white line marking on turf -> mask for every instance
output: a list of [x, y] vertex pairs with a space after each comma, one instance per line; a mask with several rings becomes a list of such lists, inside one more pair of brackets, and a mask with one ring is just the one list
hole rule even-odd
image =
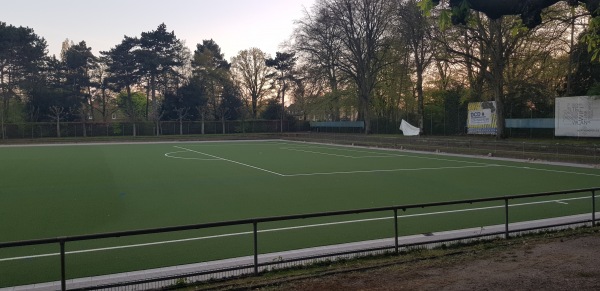
[[[129, 248], [151, 246], [166, 244], [194, 241], [236, 236], [253, 234], [252, 230], [246, 232], [242, 232], [191, 238], [138, 244], [110, 247], [65, 252], [65, 254], [77, 254]], [[354, 220], [315, 224], [271, 229], [259, 230], [258, 233], [263, 233], [301, 229], [338, 225], [385, 220], [393, 219], [395, 217], [380, 217], [378, 218], [374, 218]], [[504, 205], [494, 206], [444, 211], [405, 215], [398, 216], [399, 219], [434, 215], [443, 214], [448, 214], [466, 212], [504, 208]], [[570, 201], [588, 199], [591, 197], [577, 197], [558, 200], [553, 200], [513, 204], [508, 207], [515, 207], [540, 204], [554, 203], [569, 204], [563, 201]], [[60, 255], [60, 253], [49, 253], [47, 254], [33, 255], [0, 259], [0, 262], [21, 260], [26, 259], [33, 259]]]
[[372, 154], [379, 155], [385, 155], [391, 157], [404, 157], [420, 159], [426, 159], [430, 160], [443, 161], [463, 163], [471, 164], [484, 165], [490, 165], [490, 164], [478, 162], [459, 160], [439, 158], [422, 156], [414, 155], [396, 154], [380, 151], [379, 152], [369, 151], [356, 150], [343, 148], [332, 146], [333, 147], [313, 146], [306, 146], [306, 148], [313, 148], [320, 149], [318, 148], [326, 149], [330, 149], [334, 150], [352, 152]]
[[[244, 235], [254, 233], [251, 231], [243, 232], [226, 234], [201, 237], [184, 239], [164, 241], [148, 243], [119, 246], [102, 248], [89, 249], [85, 250], [71, 251], [65, 252], [65, 254], [76, 254], [96, 252], [103, 251], [123, 249], [158, 245], [184, 242], [202, 240], [225, 237]], [[52, 256], [57, 256], [61, 253], [49, 253], [47, 254], [35, 255], [18, 257], [2, 259], [0, 259], [0, 262], [17, 260], [38, 258]]]
[[[291, 174], [283, 174], [261, 168], [254, 166], [231, 160], [208, 154], [203, 152], [197, 151], [182, 147], [178, 146], [173, 147], [181, 149], [185, 151], [196, 153], [207, 156], [212, 158], [211, 160], [219, 160], [226, 161], [255, 169], [276, 175], [282, 177], [294, 177], [307, 176], [330, 175], [352, 174], [369, 173], [388, 172], [411, 171], [439, 170], [456, 169], [480, 168], [493, 167], [497, 166], [499, 165], [492, 164], [474, 163], [480, 166], [460, 166], [448, 167], [426, 168], [402, 169], [369, 170], [334, 172], [311, 173]], [[314, 153], [331, 155], [344, 157], [349, 158], [356, 158], [356, 157], [324, 153], [314, 152]], [[388, 156], [384, 156], [385, 158], [390, 157], [394, 157], [397, 155], [392, 155]], [[183, 159], [194, 159], [192, 158], [180, 158]]]
[[189, 149], [183, 147], [175, 146], [177, 148], [182, 149], [186, 151], [192, 152], [208, 156], [216, 159], [225, 161], [240, 165], [251, 168], [255, 169], [269, 173], [280, 176], [285, 176], [285, 175], [275, 172], [271, 171], [261, 168], [250, 165], [235, 161], [223, 158], [205, 153]]
[[[320, 149], [330, 149], [342, 151], [362, 153], [386, 155], [385, 157], [405, 157], [412, 158], [454, 162], [473, 164], [479, 165], [494, 166], [500, 166], [509, 168], [513, 168], [531, 170], [550, 172], [557, 173], [579, 175], [596, 177], [600, 177], [600, 174], [585, 173], [568, 171], [537, 168], [530, 167], [526, 166], [514, 166], [498, 164], [488, 164], [479, 162], [475, 162], [458, 160], [438, 158], [417, 156], [410, 155], [383, 153], [378, 152], [357, 150], [340, 148], [335, 147], [313, 146], [305, 146], [299, 148]], [[303, 151], [309, 153], [321, 154], [328, 155], [336, 155], [334, 154], [325, 153], [314, 151], [306, 151], [298, 149], [288, 148], [281, 148], [283, 149], [290, 150]], [[355, 157], [342, 155], [338, 155], [342, 157], [355, 158], [363, 158], [361, 157]], [[316, 173], [316, 175], [325, 175], [328, 173]], [[340, 174], [348, 174], [345, 172], [341, 172]], [[425, 168], [422, 170], [433, 170]], [[382, 157], [380, 156], [370, 156], [373, 157]], [[300, 174], [301, 177], [306, 174]], [[294, 175], [288, 175], [291, 176], [296, 176]]]
[[190, 160], [194, 160], [211, 161], [216, 161], [220, 159], [211, 158], [209, 159], [193, 158], [188, 158], [175, 156], [172, 154], [182, 153], [188, 151], [179, 151], [177, 152], [166, 153], [165, 155], [166, 157], [176, 159]]
[[394, 156], [387, 155], [385, 156], [358, 156], [360, 157], [336, 154], [320, 152], [313, 151], [309, 151], [291, 148], [280, 148], [284, 150], [285, 150], [301, 152], [317, 154], [332, 156], [347, 158], [355, 159], [370, 158], [393, 158]]
[[471, 166], [442, 167], [434, 168], [423, 168], [403, 169], [399, 169], [377, 170], [364, 170], [358, 171], [336, 172], [310, 173], [302, 174], [296, 174], [284, 175], [287, 177], [310, 176], [325, 175], [348, 174], [368, 173], [387, 172], [413, 171], [437, 170], [457, 169], [480, 168], [495, 167], [498, 165], [489, 164], [491, 165]]
[[549, 172], [566, 174], [581, 175], [587, 176], [600, 177], [600, 175], [598, 174], [575, 172], [559, 170], [544, 169], [540, 168], [536, 168], [524, 166], [515, 166], [501, 165], [501, 166], [510, 168], [514, 168], [530, 170], [542, 171]]

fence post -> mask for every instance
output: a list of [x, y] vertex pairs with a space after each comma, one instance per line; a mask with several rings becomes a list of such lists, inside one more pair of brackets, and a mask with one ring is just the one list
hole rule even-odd
[[66, 241], [62, 240], [60, 242], [60, 248], [61, 268], [61, 290], [65, 291], [66, 290], [66, 274], [65, 255], [65, 242]]
[[398, 254], [399, 252], [399, 244], [398, 235], [399, 237], [398, 230], [398, 210], [396, 209], [394, 209], [394, 220], [395, 238], [395, 253]]
[[509, 212], [508, 208], [509, 208], [508, 202], [508, 198], [505, 198], [505, 239], [509, 239]]
[[257, 228], [257, 222], [253, 222], [253, 227], [254, 245], [254, 274], [257, 275], [258, 275], [258, 241], [257, 237], [258, 233]]

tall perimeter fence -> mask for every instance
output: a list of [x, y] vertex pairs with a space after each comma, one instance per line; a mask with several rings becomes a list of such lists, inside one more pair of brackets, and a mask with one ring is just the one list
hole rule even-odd
[[[228, 277], [239, 275], [258, 274], [264, 271], [295, 266], [327, 260], [334, 258], [349, 258], [375, 254], [392, 253], [399, 254], [403, 251], [412, 248], [418, 248], [425, 244], [456, 242], [469, 242], [486, 238], [502, 238], [509, 239], [512, 235], [516, 235], [539, 231], [543, 229], [556, 229], [571, 225], [596, 225], [596, 195], [600, 188], [590, 188], [553, 192], [464, 200], [451, 201], [434, 203], [401, 205], [386, 207], [358, 209], [353, 210], [260, 218], [180, 226], [75, 236], [0, 243], [0, 249], [13, 248], [27, 246], [58, 245], [60, 252], [60, 260], [57, 260], [56, 269], [60, 269], [61, 278], [59, 288], [63, 290], [84, 290], [115, 289], [138, 290], [162, 288], [176, 285], [183, 280], [190, 282], [214, 279], [216, 275]], [[108, 238], [124, 239], [130, 237], [151, 234], [182, 232], [188, 230], [224, 228], [233, 226], [246, 226], [252, 229], [252, 264], [236, 265], [232, 267], [161, 277], [150, 278], [139, 280], [97, 285], [92, 284], [88, 281], [80, 282], [80, 286], [66, 285], [69, 271], [66, 267], [67, 256], [65, 250], [66, 246], [73, 243], [84, 241], [95, 241]], [[299, 258], [266, 261], [260, 262], [259, 258], [263, 255], [259, 253], [260, 245], [259, 226], [271, 222], [294, 221], [313, 218], [350, 216], [366, 213], [388, 213], [393, 219], [393, 223], [389, 223], [389, 236], [393, 238], [391, 244], [375, 248], [366, 248], [350, 251], [334, 252]], [[399, 238], [399, 228], [408, 226], [399, 224], [399, 218], [401, 214], [414, 209], [427, 209], [455, 205], [472, 205], [476, 206], [487, 202], [501, 202], [503, 211], [496, 214], [498, 219], [504, 221], [504, 226], [497, 231], [439, 240], [433, 240], [426, 243], [401, 244]], [[579, 214], [580, 219], [526, 228], [512, 227], [518, 224], [518, 219], [511, 215], [511, 205], [523, 199], [546, 197], [553, 199], [560, 199], [564, 195], [580, 194], [588, 197], [589, 212]]]
[[[32, 139], [66, 137], [76, 138], [81, 137], [109, 137], [130, 136], [134, 136], [134, 124], [136, 136], [152, 136], [157, 134], [157, 127], [155, 123], [151, 122], [115, 122], [105, 123], [91, 122], [87, 123], [77, 122], [62, 122], [58, 127], [56, 123], [37, 123], [13, 123], [5, 124], [4, 129], [4, 135], [5, 139]], [[217, 121], [185, 121], [181, 122], [173, 121], [160, 121], [158, 133], [161, 135], [181, 135], [216, 134], [253, 133], [266, 133], [287, 132], [296, 130], [296, 126], [287, 121], [282, 122], [279, 120], [238, 120], [225, 122]]]
[[[201, 134], [208, 139], [223, 138], [223, 133], [230, 136], [226, 138], [242, 139], [279, 138], [292, 140], [378, 147], [396, 149], [509, 158], [538, 161], [546, 161], [576, 163], [600, 166], [600, 140], [591, 138], [582, 140], [571, 138], [547, 138], [540, 140], [522, 139], [518, 142], [511, 139], [503, 140], [482, 136], [451, 136], [429, 135], [414, 137], [405, 137], [398, 133], [381, 135], [377, 134], [369, 135], [362, 133], [365, 129], [358, 127], [314, 128], [307, 122], [294, 122], [275, 120], [215, 121], [206, 122], [192, 121], [177, 122], [171, 121], [161, 122], [159, 134], [166, 137], [173, 136], [183, 137], [189, 140], [202, 140]], [[133, 138], [133, 124], [125, 122], [105, 123], [92, 123], [70, 122], [61, 124], [58, 131], [55, 123], [34, 123], [4, 124], [4, 140], [9, 143], [13, 140], [45, 140], [58, 138], [60, 133], [60, 138]], [[135, 124], [137, 137], [152, 137], [157, 135], [155, 124], [150, 122], [140, 122]]]

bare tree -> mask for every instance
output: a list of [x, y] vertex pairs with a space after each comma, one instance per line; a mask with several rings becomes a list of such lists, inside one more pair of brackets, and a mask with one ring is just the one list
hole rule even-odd
[[418, 6], [416, 0], [396, 0], [396, 23], [394, 31], [399, 38], [404, 41], [412, 56], [412, 62], [414, 67], [416, 78], [416, 91], [418, 103], [418, 126], [422, 133], [424, 125], [424, 104], [423, 81], [425, 71], [430, 64], [433, 58], [434, 46], [432, 39], [432, 32], [434, 28], [430, 21], [422, 12]]
[[391, 23], [392, 9], [389, 1], [381, 0], [326, 0], [326, 4], [332, 23], [340, 33], [343, 49], [340, 61], [340, 67], [356, 84], [359, 108], [359, 119], [363, 119], [365, 123], [365, 133], [369, 133], [371, 129], [370, 115], [372, 94], [378, 82], [378, 74], [390, 63], [386, 55], [389, 51], [390, 41], [388, 35]]
[[182, 135], [183, 135], [183, 120], [185, 120], [189, 115], [190, 108], [188, 107], [184, 107], [180, 108], [175, 108], [174, 110], [177, 116], [177, 119], [179, 123], [179, 134]]
[[[309, 114], [313, 113], [312, 106], [311, 106], [316, 98], [324, 95], [327, 86], [315, 71], [315, 70], [319, 70], [314, 67], [309, 65], [305, 65], [297, 70], [299, 74], [294, 80], [292, 89], [293, 103], [290, 107], [293, 107], [296, 115], [300, 115], [303, 121], [307, 121]], [[335, 102], [335, 103], [333, 112], [337, 112], [337, 116], [339, 116], [339, 102]]]
[[252, 117], [255, 118], [257, 117], [259, 103], [268, 92], [268, 76], [271, 70], [265, 63], [267, 56], [264, 52], [257, 48], [252, 48], [250, 49], [240, 51], [236, 57], [232, 58], [232, 67], [234, 75], [239, 79], [241, 87], [246, 97], [250, 100]]
[[294, 33], [294, 49], [305, 61], [305, 69], [309, 69], [315, 76], [324, 78], [328, 83], [332, 98], [332, 119], [336, 121], [340, 119], [340, 106], [338, 88], [343, 76], [340, 70], [340, 62], [342, 55], [343, 46], [338, 28], [332, 24], [331, 10], [327, 9], [327, 3], [321, 0], [317, 2], [310, 12], [305, 11], [303, 18], [296, 23], [297, 26]]
[[504, 120], [505, 86], [505, 69], [508, 63], [513, 59], [521, 44], [530, 34], [530, 30], [519, 30], [520, 23], [512, 16], [490, 19], [476, 12], [469, 26], [460, 26], [457, 33], [449, 33], [443, 42], [447, 52], [454, 56], [454, 60], [464, 65], [467, 76], [471, 86], [471, 96], [473, 101], [488, 100], [496, 101], [497, 118], [496, 125], [498, 138], [504, 136]]
[[64, 107], [58, 106], [52, 106], [48, 109], [50, 113], [48, 117], [52, 119], [55, 122], [56, 126], [56, 133], [57, 137], [61, 137], [61, 135], [60, 124], [61, 120], [65, 119], [68, 113], [68, 109], [67, 111]]

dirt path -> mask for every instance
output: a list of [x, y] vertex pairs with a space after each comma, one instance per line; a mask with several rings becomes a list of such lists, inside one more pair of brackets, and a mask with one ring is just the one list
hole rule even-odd
[[277, 289], [296, 290], [600, 290], [600, 234], [577, 238], [566, 238], [554, 240], [548, 243], [536, 242], [527, 243], [486, 251], [472, 251], [456, 256], [413, 263], [409, 263], [405, 266], [392, 266], [366, 271], [359, 271], [336, 275], [309, 279], [278, 286]]
[[427, 250], [408, 255], [388, 258], [368, 259], [275, 274], [205, 285], [192, 289], [203, 290], [369, 290], [600, 290], [600, 229], [596, 228], [582, 232], [550, 234], [524, 238], [519, 238], [444, 250]]

